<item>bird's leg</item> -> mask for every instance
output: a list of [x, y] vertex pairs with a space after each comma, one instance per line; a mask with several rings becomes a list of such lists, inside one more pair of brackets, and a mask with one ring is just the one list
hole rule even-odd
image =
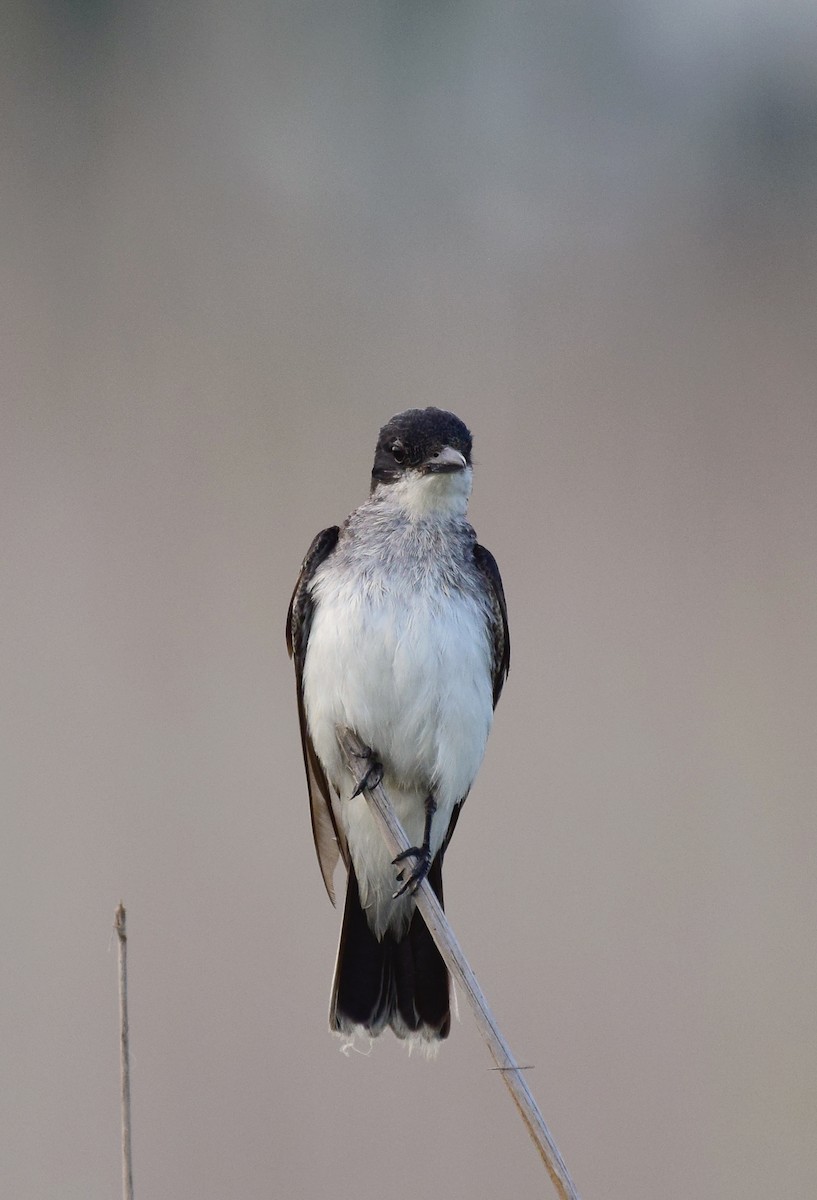
[[381, 783], [383, 776], [383, 764], [379, 761], [370, 747], [362, 746], [359, 751], [354, 752], [354, 756], [367, 762], [368, 766], [365, 774], [358, 783], [351, 795], [352, 799], [362, 794], [364, 790], [374, 788]]
[[[413, 857], [417, 859], [416, 864], [402, 886], [392, 895], [394, 900], [407, 892], [414, 893], [428, 874], [431, 864], [430, 841], [432, 820], [437, 807], [433, 793], [429, 793], [425, 802], [425, 821], [422, 847], [410, 847], [393, 859], [393, 865], [397, 865], [408, 858]], [[401, 869], [397, 875], [398, 881], [403, 881], [405, 871]]]

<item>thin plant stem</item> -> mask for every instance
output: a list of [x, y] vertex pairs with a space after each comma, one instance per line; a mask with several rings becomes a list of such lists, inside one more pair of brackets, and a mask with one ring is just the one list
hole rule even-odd
[[[423, 880], [415, 895], [416, 904], [451, 974], [466, 995], [486, 1044], [548, 1171], [560, 1200], [579, 1200], [579, 1196], [559, 1151], [519, 1067], [492, 1014], [475, 976], [463, 954], [442, 909], [427, 880]], [[365, 789], [364, 793], [390, 852], [394, 856], [409, 848], [409, 841], [381, 784]], [[365, 777], [367, 768], [367, 750], [354, 733], [346, 729], [338, 731], [338, 738], [351, 772], [358, 784]]]
[[116, 911], [114, 927], [118, 937], [120, 1035], [121, 1111], [122, 1156], [123, 1200], [133, 1200], [133, 1187], [131, 1141], [131, 1110], [130, 1085], [128, 1008], [127, 1003], [127, 952], [126, 911], [121, 901]]

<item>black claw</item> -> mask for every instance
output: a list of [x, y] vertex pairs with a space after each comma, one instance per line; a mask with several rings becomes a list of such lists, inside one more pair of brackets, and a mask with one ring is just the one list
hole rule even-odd
[[[431, 863], [430, 850], [428, 846], [408, 848], [392, 860], [393, 866], [410, 857], [416, 857], [418, 860], [416, 865], [400, 888], [394, 893], [392, 898], [396, 899], [408, 892], [413, 895], [419, 887], [428, 874]], [[405, 869], [397, 873], [398, 882], [404, 881]]]
[[[393, 895], [393, 900], [408, 892], [413, 895], [429, 873], [431, 862], [430, 844], [432, 819], [437, 807], [433, 793], [429, 793], [425, 802], [425, 821], [423, 843], [421, 847], [411, 847], [400, 853], [392, 860], [393, 866], [411, 857], [417, 858], [417, 862], [409, 876], [402, 885]], [[400, 870], [396, 877], [398, 882], [402, 882], [406, 871]]]
[[428, 856], [429, 852], [428, 847], [410, 847], [399, 854], [391, 861], [394, 866], [410, 857], [424, 858]]
[[364, 755], [362, 752], [359, 757], [370, 759], [370, 764], [365, 774], [361, 779], [351, 794], [352, 799], [362, 794], [364, 790], [373, 788], [379, 785], [382, 781], [384, 772], [382, 763], [371, 758], [371, 750]]

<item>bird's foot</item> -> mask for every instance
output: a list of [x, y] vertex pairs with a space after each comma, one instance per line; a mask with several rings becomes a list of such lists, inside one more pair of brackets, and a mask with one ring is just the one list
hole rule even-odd
[[360, 751], [355, 754], [356, 757], [368, 762], [368, 766], [365, 774], [360, 780], [349, 798], [354, 798], [362, 794], [364, 790], [371, 789], [379, 785], [382, 781], [384, 772], [382, 763], [376, 758], [372, 749], [368, 747], [362, 747]]
[[393, 865], [397, 865], [409, 858], [416, 858], [417, 862], [404, 882], [405, 869], [401, 869], [397, 874], [397, 882], [402, 882], [402, 886], [394, 892], [392, 898], [396, 899], [407, 893], [414, 894], [428, 874], [431, 863], [430, 849], [428, 845], [420, 847], [410, 847], [393, 859]]

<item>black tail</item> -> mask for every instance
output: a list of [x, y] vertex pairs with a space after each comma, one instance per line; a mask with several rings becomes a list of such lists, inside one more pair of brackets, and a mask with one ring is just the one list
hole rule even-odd
[[[379, 941], [369, 927], [360, 899], [356, 874], [350, 865], [343, 922], [330, 1007], [330, 1029], [335, 1032], [350, 1032], [358, 1025], [375, 1037], [389, 1025], [400, 1038], [417, 1035], [428, 1040], [444, 1039], [450, 1030], [449, 978], [447, 969], [420, 914], [415, 910], [408, 930], [398, 942], [389, 931]], [[428, 881], [442, 905], [441, 853], [437, 855], [429, 871]]]

